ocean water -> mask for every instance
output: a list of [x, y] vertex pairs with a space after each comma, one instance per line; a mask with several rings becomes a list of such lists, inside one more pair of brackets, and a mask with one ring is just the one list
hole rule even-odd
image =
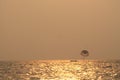
[[0, 80], [120, 80], [120, 62], [119, 60], [99, 61], [89, 61], [85, 60], [83, 61], [71, 62], [68, 60], [59, 60], [45, 61], [37, 60], [35, 61], [4, 61], [0, 61]]

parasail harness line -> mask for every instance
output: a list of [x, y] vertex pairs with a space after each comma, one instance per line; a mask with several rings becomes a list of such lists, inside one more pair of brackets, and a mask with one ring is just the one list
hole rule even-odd
[[82, 56], [83, 56], [84, 61], [85, 59], [85, 58], [89, 56], [89, 52], [86, 50], [82, 50], [80, 54]]

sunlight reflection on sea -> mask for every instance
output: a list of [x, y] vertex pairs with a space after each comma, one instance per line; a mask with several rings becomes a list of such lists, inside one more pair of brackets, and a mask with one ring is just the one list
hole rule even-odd
[[120, 61], [116, 60], [118, 61], [113, 60], [115, 61], [83, 61], [71, 62], [68, 60], [61, 60], [43, 61], [39, 61], [35, 60], [37, 61], [23, 61], [19, 62], [1, 61], [0, 64], [0, 80], [119, 80], [120, 78]]

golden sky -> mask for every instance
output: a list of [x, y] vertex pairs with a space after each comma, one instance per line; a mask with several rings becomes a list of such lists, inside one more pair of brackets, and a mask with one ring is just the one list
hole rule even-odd
[[29, 60], [36, 59], [79, 59], [81, 58], [79, 54], [81, 50], [86, 49], [90, 52], [90, 57], [87, 59], [119, 59], [120, 57], [120, 0], [0, 0], [0, 60], [26, 60], [31, 59]]

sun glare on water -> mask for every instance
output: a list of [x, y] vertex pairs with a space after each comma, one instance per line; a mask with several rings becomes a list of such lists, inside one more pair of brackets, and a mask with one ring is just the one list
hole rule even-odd
[[[94, 67], [93, 69], [93, 65], [92, 62], [88, 62], [84, 61], [76, 62], [60, 61], [50, 61], [40, 64], [38, 64], [38, 65], [41, 70], [37, 69], [39, 70], [37, 70], [36, 66], [33, 66], [32, 70], [33, 68], [33, 70], [29, 72], [36, 73], [37, 73], [37, 77], [41, 78], [41, 80], [72, 80], [87, 79], [93, 79], [97, 76], [95, 76], [95, 71], [93, 70], [97, 68]], [[34, 62], [33, 64], [35, 64]]]
[[105, 61], [86, 61], [88, 60], [72, 62], [68, 60], [57, 60], [59, 61], [54, 60], [50, 61], [30, 61], [24, 62], [26, 61], [20, 62], [1, 62], [0, 65], [0, 80], [119, 80], [120, 78], [120, 71], [119, 65], [120, 67], [120, 62], [118, 61], [113, 61], [115, 62], [109, 61], [111, 62]]

